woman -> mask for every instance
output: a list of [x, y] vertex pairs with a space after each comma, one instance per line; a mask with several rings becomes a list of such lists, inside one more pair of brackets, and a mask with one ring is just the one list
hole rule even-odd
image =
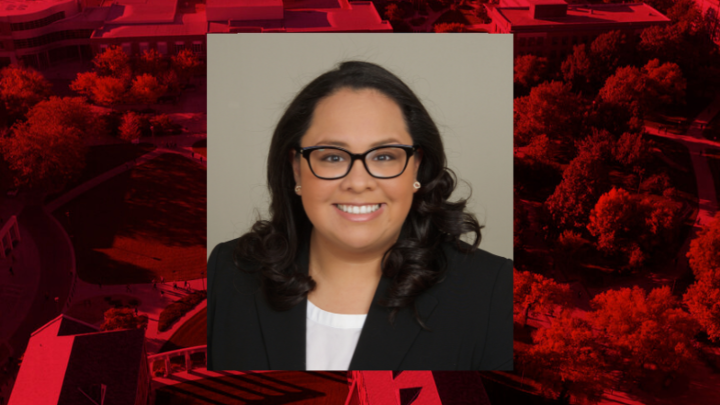
[[[457, 182], [447, 166], [439, 131], [418, 98], [400, 79], [378, 65], [362, 62], [347, 62], [313, 80], [297, 95], [280, 119], [272, 138], [268, 162], [268, 181], [271, 197], [270, 220], [256, 222], [251, 231], [240, 238], [215, 247], [208, 262], [208, 369], [266, 370], [429, 369], [441, 370], [512, 369], [512, 262], [478, 249], [481, 227], [473, 215], [465, 212], [466, 200], [448, 202]], [[463, 233], [475, 234], [473, 246], [459, 240]]]

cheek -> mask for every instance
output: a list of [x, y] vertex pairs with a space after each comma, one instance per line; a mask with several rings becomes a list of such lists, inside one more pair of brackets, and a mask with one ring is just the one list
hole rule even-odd
[[306, 179], [303, 184], [302, 195], [302, 200], [306, 212], [310, 217], [311, 213], [326, 209], [330, 206], [331, 199], [334, 192], [334, 188], [331, 182], [315, 178], [313, 179]]
[[413, 189], [411, 185], [405, 184], [405, 182], [401, 182], [403, 183], [398, 183], [393, 186], [386, 188], [386, 193], [392, 202], [400, 209], [404, 210], [408, 210], [412, 204], [413, 198]]

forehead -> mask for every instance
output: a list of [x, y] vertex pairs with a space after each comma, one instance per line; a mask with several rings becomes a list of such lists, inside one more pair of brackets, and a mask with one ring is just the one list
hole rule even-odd
[[412, 144], [412, 138], [408, 132], [401, 108], [390, 98], [378, 90], [372, 89], [356, 89], [343, 88], [318, 102], [315, 109], [309, 129], [300, 141], [303, 147], [319, 145], [329, 145], [342, 146], [357, 152], [361, 152], [375, 145], [389, 143]]

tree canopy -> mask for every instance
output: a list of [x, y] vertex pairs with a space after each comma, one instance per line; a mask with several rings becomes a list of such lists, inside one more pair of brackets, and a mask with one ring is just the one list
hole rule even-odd
[[529, 54], [516, 57], [514, 63], [514, 82], [527, 88], [531, 88], [541, 82], [547, 76], [548, 62], [547, 58]]
[[5, 109], [11, 117], [11, 122], [21, 117], [29, 111], [34, 105], [50, 96], [51, 92], [51, 84], [38, 72], [30, 68], [25, 68], [14, 65], [11, 65], [0, 69], [0, 98], [4, 104]]
[[522, 326], [526, 325], [528, 315], [530, 311], [543, 312], [553, 312], [556, 306], [567, 306], [570, 301], [570, 290], [568, 285], [558, 283], [551, 279], [538, 274], [527, 271], [520, 271], [514, 270], [513, 275], [513, 290], [514, 308], [517, 313], [517, 320]]
[[563, 179], [549, 198], [545, 202], [545, 209], [549, 212], [554, 226], [560, 230], [585, 227], [589, 213], [597, 201], [598, 197], [605, 191], [608, 181], [608, 172], [606, 167], [602, 162], [602, 157], [596, 154], [586, 152], [580, 153], [570, 163], [563, 173]]
[[80, 130], [60, 124], [50, 125], [32, 121], [13, 126], [12, 135], [2, 140], [2, 149], [4, 158], [15, 175], [15, 185], [46, 190], [51, 192], [62, 189], [68, 181], [72, 179], [80, 173], [85, 164], [86, 147], [83, 141]]
[[645, 364], [652, 364], [665, 371], [675, 371], [692, 358], [691, 340], [697, 331], [697, 325], [686, 312], [679, 308], [677, 299], [672, 295], [669, 287], [656, 288], [647, 293], [637, 285], [631, 289], [625, 288], [603, 292], [590, 301], [594, 309], [591, 316], [593, 326], [601, 330], [604, 338], [618, 351], [622, 359], [628, 361], [619, 363], [625, 365], [625, 371], [628, 375], [636, 377], [644, 373]]
[[570, 91], [570, 86], [560, 81], [543, 82], [533, 88], [528, 96], [514, 98], [514, 119], [516, 144], [527, 144], [536, 136], [543, 134], [554, 140], [571, 140], [578, 132], [581, 127], [586, 107], [582, 99]]
[[571, 398], [594, 401], [600, 398], [610, 379], [610, 370], [603, 347], [599, 343], [588, 322], [583, 319], [572, 317], [568, 310], [557, 318], [549, 328], [540, 328], [534, 337], [535, 344], [529, 351], [526, 359], [531, 373], [540, 384], [548, 396], [567, 401]]
[[133, 308], [110, 308], [104, 313], [105, 320], [101, 326], [101, 330], [106, 331], [124, 329], [143, 329], [147, 328], [148, 320], [148, 315], [135, 315]]

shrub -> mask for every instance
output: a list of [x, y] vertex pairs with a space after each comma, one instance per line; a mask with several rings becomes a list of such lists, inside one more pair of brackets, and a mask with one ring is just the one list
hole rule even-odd
[[198, 291], [187, 295], [169, 305], [160, 313], [158, 328], [159, 332], [163, 332], [166, 331], [180, 318], [195, 307], [207, 297], [207, 291]]
[[150, 125], [154, 126], [155, 135], [173, 135], [181, 133], [182, 126], [172, 121], [168, 114], [160, 114], [153, 117], [149, 120]]
[[131, 111], [127, 111], [121, 118], [121, 123], [119, 129], [119, 134], [121, 139], [129, 141], [140, 138], [141, 134], [141, 116], [138, 114]]

